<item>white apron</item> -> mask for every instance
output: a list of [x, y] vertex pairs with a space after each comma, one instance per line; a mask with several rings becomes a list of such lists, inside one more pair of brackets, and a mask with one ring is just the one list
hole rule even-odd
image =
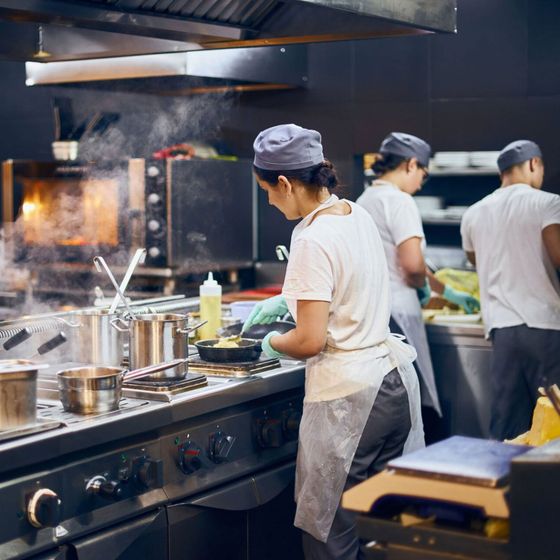
[[[428, 342], [420, 305], [416, 290], [403, 287], [400, 283], [391, 277], [391, 292], [392, 306], [391, 315], [403, 332], [409, 344], [415, 348], [417, 355], [416, 364], [423, 381], [421, 398], [423, 405], [434, 408], [438, 414], [442, 416]], [[390, 230], [392, 220], [385, 206], [385, 220]], [[376, 184], [392, 184], [385, 181], [375, 181]]]
[[409, 344], [415, 348], [417, 354], [416, 363], [423, 381], [422, 404], [433, 407], [441, 417], [441, 411], [427, 337], [420, 304], [417, 294], [415, 290], [405, 290], [397, 288], [391, 282], [391, 296], [392, 300], [391, 315], [403, 332]]
[[[373, 347], [354, 351], [344, 351], [329, 347], [306, 362], [305, 396], [299, 434], [295, 493], [297, 508], [294, 524], [320, 541], [326, 542], [336, 513], [351, 464], [364, 428], [385, 375], [397, 366], [408, 395], [412, 428], [405, 444], [404, 453], [409, 452], [424, 446], [424, 439], [420, 408], [420, 395], [418, 379], [412, 363], [416, 356], [415, 350], [394, 335], [389, 335], [384, 342]], [[293, 231], [292, 242], [318, 211], [333, 205], [339, 199], [333, 195], [313, 212], [304, 218]], [[298, 302], [288, 301], [288, 306], [295, 306]], [[295, 317], [296, 309], [289, 309]]]

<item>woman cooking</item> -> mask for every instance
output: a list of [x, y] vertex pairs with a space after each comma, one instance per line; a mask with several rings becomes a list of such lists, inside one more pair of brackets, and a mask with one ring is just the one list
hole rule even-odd
[[427, 303], [432, 289], [448, 300], [462, 307], [468, 314], [480, 308], [478, 300], [466, 293], [458, 291], [438, 281], [426, 267], [423, 254], [425, 244], [421, 218], [417, 207], [411, 196], [419, 191], [427, 178], [431, 148], [424, 140], [409, 134], [393, 132], [384, 139], [379, 150], [381, 157], [371, 166], [377, 178], [356, 202], [368, 211], [378, 228], [388, 262], [390, 279], [392, 303], [392, 330], [404, 333], [408, 342], [416, 349], [423, 408], [433, 408], [440, 416], [441, 412], [421, 309], [421, 304]]
[[339, 184], [333, 166], [324, 159], [320, 133], [290, 124], [272, 127], [260, 133], [254, 143], [254, 169], [259, 186], [267, 193], [270, 204], [276, 207], [290, 220], [302, 219], [293, 231], [288, 265], [282, 293], [257, 305], [244, 325], [244, 330], [253, 324], [271, 322], [289, 310], [296, 321], [296, 328], [284, 335], [271, 331], [262, 342], [263, 350], [270, 356], [288, 356], [307, 360], [304, 406], [300, 428], [296, 476], [297, 507], [295, 525], [303, 530], [303, 546], [306, 559], [354, 559], [360, 556], [360, 545], [354, 531], [354, 516], [340, 508], [342, 491], [375, 474], [391, 459], [424, 445], [420, 413], [420, 398], [417, 377], [411, 365], [415, 354], [412, 348], [389, 334], [390, 305], [388, 272], [381, 239], [371, 219], [361, 207], [328, 193]]

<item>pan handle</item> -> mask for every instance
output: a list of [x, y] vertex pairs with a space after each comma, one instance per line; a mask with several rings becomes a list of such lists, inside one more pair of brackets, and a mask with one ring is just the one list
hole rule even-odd
[[[110, 322], [111, 326], [114, 328], [118, 331], [123, 333], [127, 333], [129, 332], [130, 324], [120, 317], [119, 317], [112, 319]], [[117, 324], [120, 323], [126, 328], [123, 328]]]
[[178, 328], [176, 329], [176, 333], [182, 335], [186, 335], [196, 330], [207, 323], [208, 321], [206, 320], [201, 322], [200, 322], [195, 325], [191, 327], [187, 327], [186, 329]]
[[154, 373], [175, 367], [179, 366], [187, 361], [186, 359], [176, 359], [171, 361], [149, 366], [124, 373], [123, 380], [128, 381], [150, 375]]

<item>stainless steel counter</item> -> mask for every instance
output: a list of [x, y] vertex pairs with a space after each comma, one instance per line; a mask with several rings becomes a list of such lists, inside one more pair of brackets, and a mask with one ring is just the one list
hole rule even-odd
[[[128, 399], [132, 403], [140, 404], [114, 413], [91, 417], [67, 414], [68, 424], [64, 427], [0, 444], [0, 474], [46, 461], [96, 446], [110, 443], [117, 445], [125, 438], [131, 438], [149, 431], [155, 431], [174, 423], [184, 421], [251, 401], [295, 389], [301, 389], [304, 384], [304, 363], [285, 359], [280, 368], [244, 379], [209, 378], [209, 386], [183, 393], [175, 396], [173, 401], [168, 403], [164, 402]], [[60, 405], [59, 401], [41, 398], [38, 403], [43, 407], [52, 407]]]
[[478, 437], [489, 437], [489, 428], [491, 405], [491, 390], [490, 371], [492, 351], [491, 343], [484, 336], [483, 324], [472, 324], [442, 323], [426, 323], [426, 328], [443, 415], [444, 435], [453, 435], [457, 434]]

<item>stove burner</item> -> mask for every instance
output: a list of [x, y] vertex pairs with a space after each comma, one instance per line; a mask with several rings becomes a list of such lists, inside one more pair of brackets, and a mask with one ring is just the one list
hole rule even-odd
[[270, 358], [262, 357], [257, 360], [246, 362], [236, 362], [218, 363], [206, 361], [197, 356], [192, 356], [188, 361], [189, 371], [205, 372], [207, 375], [239, 378], [248, 377], [255, 374], [260, 373], [281, 367], [280, 361], [276, 358]]
[[185, 378], [179, 379], [149, 380], [145, 380], [141, 379], [125, 382], [123, 386], [132, 388], [141, 389], [149, 391], [167, 391], [178, 392], [207, 385], [206, 375], [200, 374], [189, 374]]
[[206, 375], [199, 373], [190, 373], [190, 371], [184, 379], [172, 379], [157, 381], [149, 381], [141, 379], [134, 381], [125, 382], [123, 385], [123, 395], [128, 397], [170, 402], [173, 396], [188, 391], [204, 387], [208, 385]]

